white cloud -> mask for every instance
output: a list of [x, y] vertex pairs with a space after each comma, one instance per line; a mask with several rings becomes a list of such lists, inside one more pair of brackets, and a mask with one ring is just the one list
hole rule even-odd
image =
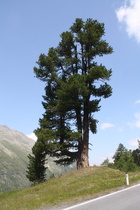
[[134, 116], [135, 117], [135, 121], [133, 122], [128, 122], [127, 124], [131, 127], [133, 127], [140, 128], [140, 113], [135, 113]]
[[128, 142], [130, 146], [137, 148], [138, 148], [138, 139], [138, 138], [131, 141]]
[[103, 130], [108, 128], [115, 127], [115, 125], [110, 123], [103, 123], [102, 125], [101, 123], [100, 129]]
[[138, 100], [134, 102], [136, 103], [134, 104], [140, 104], [140, 100]]
[[119, 22], [124, 24], [129, 37], [134, 37], [139, 44], [140, 42], [140, 0], [126, 0], [124, 3], [120, 8], [116, 10], [116, 14]]
[[37, 138], [35, 134], [33, 133], [29, 134], [26, 136], [34, 140], [35, 141], [37, 141]]

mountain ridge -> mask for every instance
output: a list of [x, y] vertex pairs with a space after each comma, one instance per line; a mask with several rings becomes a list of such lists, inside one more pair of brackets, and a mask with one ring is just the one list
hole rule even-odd
[[1, 192], [5, 191], [14, 190], [18, 188], [22, 188], [27, 187], [31, 184], [30, 183], [26, 177], [26, 170], [28, 162], [28, 154], [31, 153], [31, 149], [33, 146], [35, 142], [22, 133], [16, 130], [11, 129], [8, 127], [4, 125], [0, 125], [0, 190]]
[[[16, 130], [11, 129], [8, 127], [4, 125], [0, 125], [0, 192], [4, 192], [18, 189], [19, 188], [23, 188], [28, 187], [32, 184], [29, 181], [26, 176], [26, 172], [29, 160], [28, 155], [32, 153], [32, 148], [35, 143], [35, 141], [24, 134], [23, 133]], [[71, 165], [67, 167], [63, 166], [56, 165], [53, 158], [46, 156], [47, 160], [46, 165], [48, 167], [46, 171], [46, 179], [49, 179], [52, 175], [56, 176], [60, 176], [62, 174], [67, 173], [72, 170], [75, 170], [75, 165]]]

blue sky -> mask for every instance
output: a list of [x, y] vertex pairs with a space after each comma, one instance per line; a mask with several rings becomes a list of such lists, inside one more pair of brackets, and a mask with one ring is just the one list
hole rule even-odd
[[98, 127], [98, 133], [95, 135], [90, 134], [91, 149], [89, 155], [90, 165], [99, 164], [106, 158], [111, 157], [118, 147], [119, 143], [123, 143], [128, 148], [134, 149], [137, 145], [137, 140], [140, 136], [140, 55], [140, 0], [97, 0], [73, 0], [69, 1], [63, 0], [9, 0], [4, 1], [0, 0], [0, 5], [0, 95], [0, 125], [6, 125], [12, 129], [20, 131], [27, 135], [31, 134], [38, 126], [38, 121], [44, 112], [41, 102], [44, 94], [44, 84], [36, 78], [33, 72], [33, 68], [36, 64], [40, 53], [46, 53], [51, 46], [56, 47], [60, 39], [60, 34], [68, 29], [72, 25], [76, 18], [81, 18], [85, 20], [88, 18], [96, 19], [100, 22], [104, 23], [106, 32], [105, 39], [114, 48], [114, 53], [97, 59], [98, 62], [104, 64], [108, 69], [112, 68], [113, 74], [110, 83], [113, 89], [113, 93], [111, 97], [107, 99], [102, 99], [101, 104], [101, 111], [95, 114], [95, 118], [99, 120]]

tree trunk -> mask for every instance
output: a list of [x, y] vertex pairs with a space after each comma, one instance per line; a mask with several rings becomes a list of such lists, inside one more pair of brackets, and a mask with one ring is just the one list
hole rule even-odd
[[77, 169], [84, 168], [89, 166], [88, 153], [88, 149], [86, 145], [84, 144], [83, 144], [80, 152], [80, 149], [79, 152], [77, 163]]
[[89, 130], [88, 115], [87, 103], [85, 101], [84, 107], [84, 111], [83, 126], [83, 133], [81, 141], [79, 143], [78, 153], [79, 152], [77, 163], [77, 169], [84, 168], [89, 166], [88, 148], [89, 142]]

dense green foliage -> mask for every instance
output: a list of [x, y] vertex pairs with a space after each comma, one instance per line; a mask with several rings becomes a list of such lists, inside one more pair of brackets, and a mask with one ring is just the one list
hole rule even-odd
[[138, 140], [139, 145], [138, 149], [131, 151], [133, 150], [129, 150], [125, 148], [123, 144], [120, 143], [113, 157], [113, 163], [110, 163], [108, 157], [102, 164], [102, 166], [106, 166], [117, 169], [127, 172], [131, 171], [135, 171], [139, 169], [140, 165], [140, 143]]
[[[76, 170], [76, 168], [75, 164], [71, 164], [71, 165], [65, 167], [63, 166], [59, 166], [54, 162], [54, 158], [47, 156], [46, 155], [44, 151], [44, 147], [39, 140], [33, 147], [32, 150], [33, 155], [29, 154], [28, 156], [29, 160], [28, 168], [27, 166], [26, 176], [29, 180], [35, 184], [38, 183], [43, 182], [50, 179], [52, 176], [57, 177], [63, 174]], [[37, 144], [41, 144], [40, 145], [39, 147]]]
[[40, 127], [35, 130], [35, 133], [38, 138], [37, 142], [41, 142], [44, 147], [45, 153], [58, 158], [55, 162], [65, 165], [75, 162], [77, 162], [77, 168], [85, 167], [89, 165], [88, 159], [89, 141], [89, 131], [95, 134], [97, 130], [96, 127], [97, 121], [94, 117], [94, 113], [100, 110], [99, 102], [100, 104], [101, 97], [106, 98], [110, 97], [112, 93], [112, 89], [107, 82], [110, 79], [112, 71], [101, 64], [99, 64], [94, 60], [98, 56], [102, 56], [106, 54], [111, 54], [113, 51], [111, 46], [106, 41], [101, 38], [105, 35], [104, 24], [100, 23], [96, 20], [89, 19], [85, 22], [81, 19], [78, 18], [70, 28], [70, 30], [62, 33], [60, 42], [56, 48], [50, 48], [47, 55], [41, 54], [37, 63], [39, 67], [34, 67], [35, 76], [45, 83], [45, 96], [43, 96], [44, 101], [42, 102], [45, 112], [42, 119], [39, 120]]
[[140, 140], [138, 140], [138, 148], [132, 151], [132, 155], [134, 159], [135, 165], [136, 163], [139, 168], [140, 166]]
[[46, 169], [45, 165], [46, 161], [46, 155], [43, 148], [43, 152], [42, 149], [41, 144], [40, 147], [37, 148], [37, 151], [35, 145], [32, 150], [34, 155], [30, 155], [30, 153], [28, 157], [29, 159], [29, 163], [27, 173], [27, 175], [26, 175], [28, 179], [32, 182], [41, 182], [46, 180], [46, 174], [45, 176]]
[[126, 149], [123, 144], [119, 144], [118, 148], [116, 152], [113, 157], [114, 161], [114, 167], [120, 170], [128, 172], [126, 171], [135, 171], [137, 169], [137, 165], [134, 163], [134, 159], [132, 155], [132, 152]]

